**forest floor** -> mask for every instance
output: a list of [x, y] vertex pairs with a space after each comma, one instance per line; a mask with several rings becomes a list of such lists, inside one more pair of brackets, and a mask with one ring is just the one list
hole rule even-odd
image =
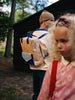
[[[32, 76], [30, 72], [23, 72], [25, 71], [22, 72], [13, 70], [13, 58], [9, 58], [3, 57], [1, 55], [0, 60], [0, 92], [3, 91], [9, 92], [10, 91], [14, 92], [14, 93], [16, 96], [16, 100], [31, 100], [33, 93], [32, 86], [33, 88], [32, 81]], [[5, 100], [7, 99], [3, 99], [1, 100]], [[12, 91], [13, 90], [15, 91]]]

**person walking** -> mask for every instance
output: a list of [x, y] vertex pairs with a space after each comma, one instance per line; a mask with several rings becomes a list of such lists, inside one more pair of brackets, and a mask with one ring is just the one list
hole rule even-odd
[[[33, 80], [33, 95], [32, 100], [37, 100], [37, 98], [39, 94], [41, 87], [44, 76], [47, 69], [49, 65], [47, 61], [48, 55], [48, 50], [46, 45], [47, 43], [46, 39], [47, 40], [45, 37], [46, 35], [39, 41], [41, 41], [40, 44], [40, 50], [42, 54], [44, 60], [43, 60], [42, 64], [37, 65], [39, 66], [31, 65], [30, 64], [30, 68], [32, 72]], [[37, 35], [35, 36], [39, 37], [44, 34], [47, 33], [48, 35], [48, 30], [54, 23], [54, 15], [51, 13], [45, 10], [43, 10], [39, 18], [40, 28], [35, 30], [33, 33], [33, 35]], [[47, 51], [47, 55], [45, 55], [46, 53]]]

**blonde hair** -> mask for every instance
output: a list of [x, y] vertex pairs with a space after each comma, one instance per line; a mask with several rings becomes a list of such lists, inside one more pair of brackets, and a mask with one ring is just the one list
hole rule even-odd
[[47, 40], [47, 45], [49, 56], [49, 61], [51, 62], [55, 60], [58, 61], [60, 60], [61, 56], [58, 52], [57, 50], [56, 41], [55, 40], [53, 31], [55, 26], [53, 25], [52, 27], [48, 29], [49, 35], [48, 33]]
[[[60, 17], [63, 17], [69, 21], [70, 23], [70, 27], [68, 27], [69, 30], [71, 34], [73, 34], [74, 37], [75, 33], [75, 14], [72, 14], [68, 13]], [[60, 21], [60, 24], [59, 22], [57, 26], [59, 27], [60, 25], [60, 27], [63, 26], [64, 26]], [[55, 22], [55, 29], [56, 27], [57, 29], [56, 24], [59, 19]]]
[[[61, 55], [59, 54], [57, 50], [57, 46], [54, 35], [54, 32], [57, 27], [61, 27], [64, 26], [61, 22], [57, 24], [59, 25], [56, 26], [56, 25], [58, 21], [57, 19], [54, 24], [51, 28], [48, 29], [49, 34], [47, 38], [48, 46], [49, 57], [50, 56], [49, 58], [51, 62], [54, 60], [60, 60], [61, 59]], [[70, 21], [70, 26], [68, 27], [69, 31], [69, 37], [71, 41], [74, 40], [74, 44], [72, 46], [72, 50], [73, 54], [72, 52], [72, 57], [75, 61], [75, 14], [72, 14], [68, 13], [62, 16]]]
[[[68, 13], [62, 16], [60, 16], [64, 18], [70, 22], [70, 24], [69, 27], [67, 27], [69, 31], [69, 38], [72, 43], [74, 43], [71, 46], [72, 47], [72, 51], [71, 52], [72, 52], [72, 58], [71, 59], [75, 60], [75, 14], [70, 14], [70, 13]], [[62, 27], [62, 26], [66, 27], [61, 21], [58, 23], [58, 21], [59, 19], [55, 22], [55, 28], [54, 29], [55, 30], [57, 27]], [[58, 23], [58, 24], [57, 23]], [[73, 42], [72, 41], [73, 41]], [[70, 45], [70, 44], [69, 44]]]

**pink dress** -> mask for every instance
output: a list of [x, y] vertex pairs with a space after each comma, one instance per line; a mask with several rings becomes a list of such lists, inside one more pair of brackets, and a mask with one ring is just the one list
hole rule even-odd
[[[75, 61], [74, 61], [70, 63], [63, 59], [61, 60], [63, 61], [58, 62], [57, 71], [56, 79], [55, 90], [53, 94], [52, 100], [75, 100]], [[51, 70], [52, 65], [51, 63], [47, 70], [44, 78], [41, 90], [37, 100], [51, 100], [50, 96], [49, 95], [50, 80]]]

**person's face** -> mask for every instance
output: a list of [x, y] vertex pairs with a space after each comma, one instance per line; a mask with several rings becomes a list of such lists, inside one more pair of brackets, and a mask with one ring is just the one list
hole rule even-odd
[[63, 56], [66, 58], [67, 57], [71, 57], [72, 46], [73, 44], [71, 43], [73, 43], [69, 37], [69, 32], [68, 28], [64, 27], [60, 27], [56, 29], [55, 32], [55, 39], [57, 43], [58, 52]]

